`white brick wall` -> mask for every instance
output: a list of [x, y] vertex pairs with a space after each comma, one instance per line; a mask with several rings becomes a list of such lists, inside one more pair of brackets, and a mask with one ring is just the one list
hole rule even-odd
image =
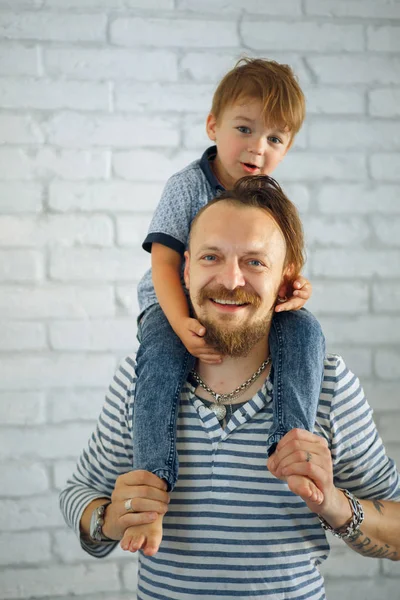
[[[307, 125], [276, 175], [301, 210], [307, 235], [308, 272], [315, 289], [309, 306], [322, 321], [330, 351], [340, 352], [362, 380], [390, 454], [400, 462], [399, 411], [400, 355], [400, 0], [99, 0], [0, 0], [0, 550], [0, 599], [131, 600], [136, 582], [136, 560], [118, 551], [103, 563], [84, 557], [59, 514], [57, 493], [73, 466], [75, 458], [91, 430], [117, 360], [135, 347], [136, 285], [150, 261], [140, 246], [167, 177], [200, 155], [205, 146], [204, 121], [216, 82], [241, 54], [269, 57], [293, 65], [309, 101]], [[400, 575], [398, 564], [362, 559], [334, 541], [332, 559], [324, 568], [329, 598], [398, 598]]]

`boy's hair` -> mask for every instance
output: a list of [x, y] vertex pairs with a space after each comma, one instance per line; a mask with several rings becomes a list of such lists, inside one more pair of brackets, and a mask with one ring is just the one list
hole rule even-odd
[[290, 66], [269, 60], [248, 58], [243, 58], [238, 61], [233, 69], [226, 74], [220, 82], [214, 94], [212, 103], [211, 112], [218, 121], [226, 108], [239, 100], [248, 98], [261, 100], [263, 108], [262, 112], [265, 122], [269, 125], [278, 126], [283, 129], [289, 130], [292, 140], [299, 131], [305, 118], [305, 98], [295, 75]]
[[289, 200], [276, 180], [269, 176], [263, 175], [249, 175], [238, 180], [232, 190], [226, 190], [207, 204], [198, 212], [193, 221], [191, 227], [192, 232], [200, 216], [212, 205], [222, 201], [226, 201], [239, 207], [253, 207], [265, 210], [273, 219], [279, 228], [285, 240], [286, 250], [284, 268], [289, 267], [291, 282], [301, 271], [305, 262], [304, 237], [302, 223], [297, 209], [293, 203]]

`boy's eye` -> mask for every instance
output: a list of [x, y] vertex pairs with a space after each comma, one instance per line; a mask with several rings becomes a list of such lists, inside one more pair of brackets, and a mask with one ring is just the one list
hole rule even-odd
[[250, 128], [246, 126], [238, 126], [237, 129], [240, 132], [246, 134], [250, 134], [251, 132]]
[[269, 136], [269, 138], [267, 138], [275, 144], [281, 144], [282, 142], [278, 137], [274, 136]]

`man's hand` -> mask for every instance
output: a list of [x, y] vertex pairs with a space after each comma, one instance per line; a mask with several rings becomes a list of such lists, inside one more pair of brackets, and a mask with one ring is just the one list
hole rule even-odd
[[190, 354], [200, 359], [202, 362], [210, 364], [217, 364], [222, 361], [222, 357], [215, 349], [208, 345], [206, 343], [203, 338], [206, 332], [205, 328], [198, 320], [191, 318], [185, 318], [182, 323], [177, 333], [182, 342], [185, 346]]
[[[163, 515], [168, 511], [169, 496], [166, 490], [166, 483], [155, 475], [146, 471], [138, 470], [129, 472], [118, 477], [111, 498], [111, 504], [106, 508], [104, 525], [102, 529], [105, 536], [115, 540], [121, 540], [127, 528], [150, 523], [156, 520], [158, 514]], [[125, 502], [130, 499], [132, 511], [126, 511]]]
[[[311, 282], [302, 276], [298, 276], [296, 280], [293, 283], [293, 296], [282, 302], [278, 303], [275, 308], [275, 312], [279, 312], [293, 310], [298, 310], [303, 307], [307, 300], [311, 297], [312, 291], [312, 286]], [[287, 286], [285, 283], [280, 289], [277, 297], [286, 298]]]

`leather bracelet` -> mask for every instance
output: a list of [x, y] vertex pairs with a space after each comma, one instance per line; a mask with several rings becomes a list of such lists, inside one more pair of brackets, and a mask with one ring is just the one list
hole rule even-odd
[[348, 499], [352, 510], [352, 516], [349, 522], [338, 529], [332, 528], [323, 517], [318, 514], [317, 515], [323, 529], [331, 532], [334, 536], [345, 540], [358, 531], [364, 519], [364, 512], [361, 504], [358, 499], [354, 497], [352, 493], [345, 489], [340, 489]]

